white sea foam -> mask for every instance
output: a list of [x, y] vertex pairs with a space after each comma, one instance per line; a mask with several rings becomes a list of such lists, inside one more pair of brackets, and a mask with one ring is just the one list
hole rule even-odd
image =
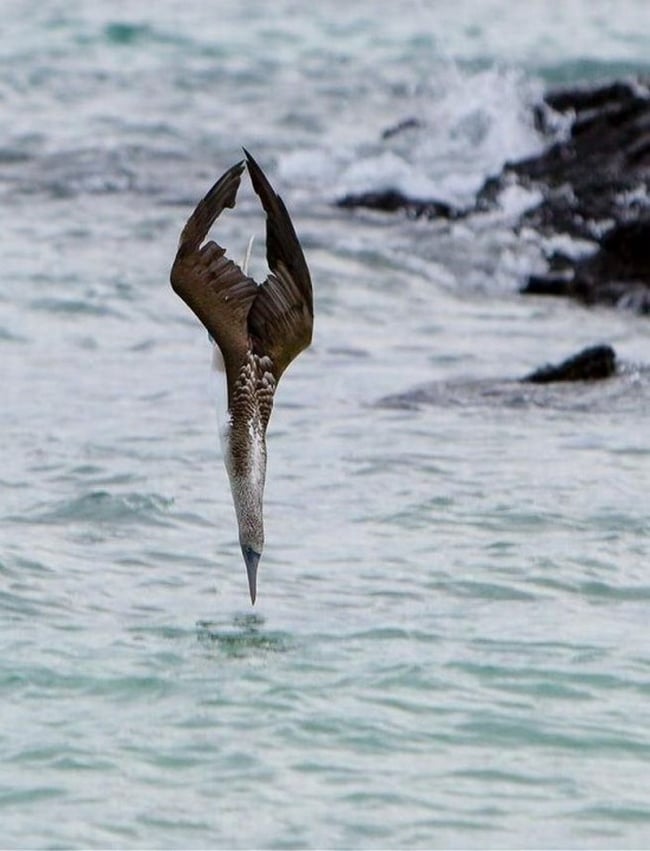
[[325, 146], [294, 151], [280, 158], [280, 174], [297, 184], [320, 184], [330, 199], [354, 193], [395, 189], [413, 198], [432, 198], [461, 204], [470, 202], [486, 177], [498, 171], [507, 160], [529, 155], [541, 148], [542, 139], [534, 127], [531, 106], [541, 93], [541, 84], [511, 69], [490, 68], [476, 72], [464, 71], [454, 63], [444, 63], [437, 68], [436, 78], [406, 101], [394, 102], [394, 114], [386, 114], [385, 129], [405, 118], [416, 118], [418, 126], [385, 139], [363, 132], [363, 125], [356, 129], [356, 144], [347, 143], [337, 149], [330, 140], [338, 125], [351, 119], [344, 113], [334, 118]]

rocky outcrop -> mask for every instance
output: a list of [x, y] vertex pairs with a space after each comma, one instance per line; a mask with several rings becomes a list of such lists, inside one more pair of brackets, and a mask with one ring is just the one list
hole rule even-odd
[[504, 174], [514, 174], [523, 184], [541, 186], [545, 197], [541, 204], [524, 215], [522, 222], [550, 232], [564, 232], [586, 239], [600, 240], [604, 228], [634, 221], [650, 211], [650, 200], [646, 195], [650, 170], [650, 91], [639, 83], [616, 83], [593, 89], [573, 89], [549, 93], [537, 113], [539, 123], [545, 124], [553, 114], [561, 113], [570, 122], [566, 138], [554, 143], [540, 155], [504, 166]]
[[549, 274], [530, 276], [521, 291], [525, 294], [570, 296], [588, 304], [602, 303], [631, 309], [644, 314], [650, 313], [650, 217], [638, 221], [618, 224], [604, 234], [595, 253], [589, 256], [575, 260], [556, 253], [549, 260]]
[[614, 350], [608, 345], [603, 344], [587, 348], [556, 365], [544, 366], [521, 379], [461, 379], [450, 381], [436, 381], [393, 395], [382, 398], [376, 403], [380, 407], [405, 410], [416, 410], [423, 406], [450, 407], [491, 407], [520, 409], [525, 408], [538, 408], [568, 411], [580, 411], [645, 410], [650, 400], [650, 370], [635, 364], [618, 363]]
[[[569, 295], [586, 303], [603, 303], [631, 308], [644, 313], [650, 313], [650, 103], [648, 88], [640, 83], [616, 83], [595, 89], [562, 91], [546, 95], [546, 109], [572, 117], [568, 138], [554, 144], [541, 155], [505, 167], [523, 183], [543, 187], [544, 199], [540, 205], [524, 214], [521, 222], [545, 232], [561, 232], [594, 241], [598, 246], [593, 255], [576, 260], [557, 254], [549, 257], [549, 273], [545, 276], [531, 276], [522, 291], [533, 294]], [[544, 111], [539, 111], [540, 120], [544, 122]]]
[[608, 378], [616, 373], [616, 357], [614, 349], [608, 345], [597, 345], [585, 349], [556, 365], [546, 365], [536, 370], [521, 380], [521, 381], [539, 384], [546, 384], [556, 382], [581, 381], [590, 381]]
[[402, 211], [412, 218], [424, 217], [430, 219], [438, 218], [453, 219], [458, 218], [466, 214], [463, 210], [455, 208], [446, 202], [429, 199], [419, 199], [406, 196], [398, 190], [389, 189], [381, 191], [372, 191], [346, 195], [337, 202], [337, 206], [350, 209], [360, 207], [390, 213]]
[[[540, 130], [551, 134], [561, 118], [564, 128], [561, 139], [552, 142], [540, 155], [505, 165], [500, 174], [487, 179], [470, 208], [456, 208], [438, 199], [410, 198], [395, 190], [346, 196], [339, 203], [343, 208], [363, 207], [390, 212], [402, 210], [412, 217], [460, 219], [498, 206], [500, 193], [514, 181], [541, 191], [542, 202], [523, 214], [517, 226], [531, 226], [546, 235], [561, 233], [594, 242], [594, 254], [577, 259], [557, 253], [548, 257], [548, 274], [531, 276], [521, 290], [526, 294], [569, 296], [589, 304], [602, 303], [626, 307], [650, 314], [650, 93], [647, 81], [617, 82], [599, 87], [566, 89], [548, 93], [534, 114]], [[388, 130], [389, 136], [415, 126], [413, 119]]]

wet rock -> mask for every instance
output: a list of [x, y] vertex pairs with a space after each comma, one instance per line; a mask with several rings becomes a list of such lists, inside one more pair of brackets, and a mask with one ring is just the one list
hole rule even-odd
[[408, 130], [421, 128], [423, 125], [421, 121], [414, 117], [405, 119], [390, 127], [384, 130], [381, 136], [381, 138], [385, 140], [401, 134]]
[[595, 253], [589, 256], [573, 261], [555, 256], [551, 261], [551, 267], [558, 266], [564, 259], [566, 268], [562, 271], [552, 270], [549, 274], [530, 276], [521, 291], [525, 294], [569, 296], [588, 304], [602, 303], [630, 309], [643, 314], [650, 314], [650, 217], [639, 221], [617, 225], [604, 234]]
[[394, 188], [381, 191], [349, 194], [337, 201], [337, 206], [344, 208], [364, 208], [391, 213], [403, 210], [411, 218], [442, 218], [449, 219], [458, 218], [462, 213], [444, 201], [410, 198]]
[[566, 138], [553, 144], [540, 155], [507, 165], [499, 179], [503, 182], [506, 174], [515, 175], [522, 184], [541, 188], [544, 196], [541, 204], [523, 214], [520, 224], [533, 227], [546, 234], [563, 233], [595, 242], [593, 255], [575, 260], [564, 258], [564, 269], [558, 274], [558, 257], [549, 257], [549, 275], [530, 276], [522, 291], [527, 294], [567, 295], [589, 304], [601, 303], [627, 307], [643, 313], [650, 313], [650, 198], [648, 194], [650, 179], [650, 93], [646, 84], [639, 82], [616, 82], [605, 86], [562, 90], [547, 94], [540, 116], [560, 113], [570, 121]]
[[[600, 239], [603, 222], [622, 223], [629, 220], [628, 213], [634, 214], [635, 205], [630, 203], [630, 195], [644, 196], [650, 174], [650, 92], [639, 83], [617, 83], [589, 89], [570, 89], [547, 93], [544, 104], [549, 111], [562, 114], [568, 125], [567, 137], [553, 144], [539, 155], [506, 165], [503, 172], [515, 175], [524, 185], [540, 186], [545, 194], [544, 203], [525, 214], [523, 221], [546, 230], [569, 232], [587, 239]], [[643, 207], [649, 206], [646, 198]]]
[[[501, 193], [514, 182], [541, 192], [542, 202], [525, 212], [515, 227], [529, 226], [546, 235], [565, 234], [594, 243], [593, 254], [577, 259], [555, 255], [548, 257], [548, 274], [530, 276], [521, 291], [526, 294], [568, 296], [589, 304], [601, 303], [629, 308], [650, 314], [650, 80], [616, 81], [605, 85], [561, 89], [549, 92], [534, 111], [537, 127], [556, 137], [541, 154], [505, 165], [500, 174], [489, 177], [477, 194], [473, 205], [460, 209], [437, 199], [411, 198], [396, 190], [348, 195], [338, 203], [345, 208], [363, 207], [388, 212], [402, 211], [413, 217], [457, 219], [498, 207]], [[418, 124], [414, 118], [386, 130], [384, 139]]]
[[585, 349], [556, 365], [545, 365], [522, 379], [522, 381], [540, 384], [556, 382], [579, 381], [590, 381], [608, 378], [616, 373], [616, 355], [614, 349], [608, 345], [596, 345]]
[[571, 411], [636, 412], [646, 410], [650, 400], [650, 369], [642, 365], [619, 363], [612, 347], [604, 344], [587, 348], [556, 365], [546, 365], [521, 379], [464, 379], [432, 382], [380, 399], [376, 404], [380, 407], [403, 410], [419, 410], [422, 406], [478, 408], [532, 409]]

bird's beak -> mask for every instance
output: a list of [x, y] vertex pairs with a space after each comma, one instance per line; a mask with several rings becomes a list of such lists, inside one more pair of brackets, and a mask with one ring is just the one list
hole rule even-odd
[[242, 551], [244, 557], [248, 579], [251, 603], [255, 605], [256, 595], [256, 583], [258, 564], [261, 557], [261, 554], [253, 550], [251, 547], [243, 546]]

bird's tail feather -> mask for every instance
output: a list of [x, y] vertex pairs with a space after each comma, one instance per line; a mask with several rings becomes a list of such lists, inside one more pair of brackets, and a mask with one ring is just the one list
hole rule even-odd
[[244, 275], [248, 275], [248, 268], [252, 251], [253, 244], [256, 236], [252, 234], [249, 239], [241, 267]]

